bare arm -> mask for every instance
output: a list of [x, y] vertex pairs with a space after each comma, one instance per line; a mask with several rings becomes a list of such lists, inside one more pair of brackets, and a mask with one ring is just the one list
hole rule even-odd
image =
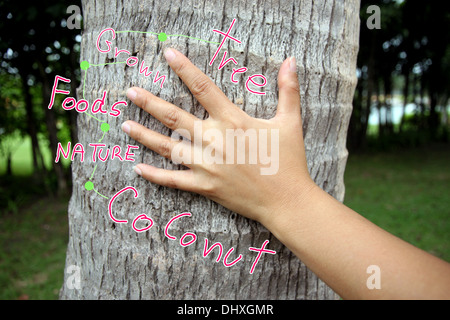
[[[180, 52], [171, 49], [164, 53], [169, 64], [208, 112], [210, 118], [202, 120], [140, 88], [131, 88], [127, 95], [132, 101], [173, 130], [182, 130], [192, 138], [195, 124], [201, 123], [203, 130], [214, 129], [226, 135], [226, 129], [258, 129], [278, 130], [279, 166], [277, 172], [271, 175], [262, 175], [260, 169], [267, 166], [259, 163], [246, 165], [199, 163], [186, 158], [183, 163], [189, 170], [174, 171], [157, 168], [144, 164], [137, 165], [134, 171], [151, 182], [201, 194], [248, 218], [258, 221], [267, 228], [317, 275], [344, 298], [355, 299], [437, 299], [450, 299], [450, 264], [439, 259], [399, 239], [376, 226], [317, 187], [309, 176], [306, 161], [301, 122], [300, 99], [295, 59], [291, 58], [285, 60], [280, 69], [278, 77], [279, 101], [276, 116], [269, 120], [252, 118], [228, 100], [218, 87]], [[196, 150], [212, 146], [225, 159], [227, 148], [212, 141], [204, 141], [200, 144], [186, 144], [182, 145], [168, 137], [148, 129], [133, 121], [126, 121], [122, 127], [125, 132], [142, 144], [168, 158], [172, 158], [174, 149], [181, 150], [183, 154], [194, 154]], [[381, 290], [369, 290], [365, 283], [370, 275], [366, 272], [369, 265], [378, 265], [381, 272]]]
[[[265, 224], [269, 230], [314, 272], [344, 299], [450, 299], [450, 264], [435, 257], [413, 246], [378, 227], [349, 208], [339, 202], [317, 187], [312, 190], [302, 202], [289, 204], [283, 212], [283, 216]], [[366, 282], [370, 275], [366, 269], [373, 265], [378, 266], [380, 273], [380, 289], [369, 289]]]

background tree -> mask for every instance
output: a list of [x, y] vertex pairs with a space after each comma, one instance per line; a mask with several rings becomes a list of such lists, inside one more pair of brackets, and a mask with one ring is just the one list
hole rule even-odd
[[[377, 131], [379, 135], [373, 139], [378, 144], [395, 147], [416, 145], [438, 141], [448, 141], [448, 129], [449, 81], [450, 41], [448, 33], [442, 33], [450, 23], [449, 6], [448, 2], [427, 2], [416, 0], [397, 1], [393, 0], [362, 0], [361, 5], [361, 18], [363, 22], [371, 15], [367, 11], [368, 6], [376, 5], [380, 8], [381, 18], [381, 29], [370, 29], [362, 24], [360, 36], [360, 50], [357, 66], [359, 80], [354, 100], [354, 107], [349, 129], [348, 146], [353, 151], [367, 149], [369, 113], [378, 112], [379, 118]], [[399, 96], [402, 103], [402, 112], [401, 121], [395, 125], [392, 120], [393, 95]], [[414, 114], [406, 114], [407, 104], [414, 104]]]

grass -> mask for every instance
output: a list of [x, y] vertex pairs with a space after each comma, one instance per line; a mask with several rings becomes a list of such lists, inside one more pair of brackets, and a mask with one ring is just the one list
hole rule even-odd
[[[450, 220], [450, 172], [447, 167], [450, 162], [450, 149], [448, 145], [443, 147], [436, 146], [390, 153], [382, 153], [350, 155], [345, 175], [346, 189], [346, 204], [376, 224], [403, 239], [445, 260], [450, 261]], [[67, 205], [69, 197], [50, 198], [36, 188], [31, 177], [15, 177], [12, 181], [0, 176], [0, 190], [16, 190], [17, 195], [14, 210], [2, 209], [0, 216], [0, 299], [57, 299], [59, 291], [62, 285], [66, 250], [68, 239]]]
[[450, 262], [450, 173], [448, 166], [450, 162], [450, 151], [447, 145], [441, 146], [437, 145], [417, 149], [401, 150], [395, 153], [382, 153], [358, 155], [350, 155], [345, 175], [346, 195], [344, 203], [382, 228], [410, 243], [443, 259]]
[[60, 198], [50, 198], [44, 197], [34, 201], [23, 207], [16, 213], [3, 213], [0, 222], [0, 243], [1, 247], [0, 256], [0, 299], [57, 299], [63, 280], [63, 274], [68, 234], [67, 209], [68, 196]]

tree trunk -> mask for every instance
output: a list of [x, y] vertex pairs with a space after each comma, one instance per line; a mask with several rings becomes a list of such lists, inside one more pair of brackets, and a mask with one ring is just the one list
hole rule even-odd
[[7, 163], [6, 176], [8, 177], [12, 177], [12, 153], [9, 149], [6, 153]]
[[[45, 117], [49, 141], [50, 148], [52, 153], [52, 159], [56, 158], [57, 147], [58, 143], [56, 117], [53, 110], [45, 108]], [[62, 195], [66, 194], [68, 190], [67, 181], [61, 161], [57, 162], [52, 161], [52, 166], [57, 178], [57, 187], [58, 185], [57, 195]], [[50, 84], [49, 78], [45, 72], [44, 67], [43, 59], [41, 56], [41, 60], [38, 60], [38, 64], [40, 73], [42, 80], [42, 91], [43, 101], [50, 101], [52, 90], [52, 84]]]
[[26, 73], [21, 73], [22, 86], [25, 102], [25, 106], [27, 123], [28, 133], [31, 139], [31, 144], [33, 164], [33, 174], [42, 178], [42, 173], [45, 172], [45, 164], [41, 161], [39, 166], [39, 160], [42, 159], [37, 132], [36, 122], [36, 118], [34, 114], [32, 98], [29, 85], [27, 83], [27, 78]]
[[[201, 118], [206, 118], [206, 113], [166, 63], [162, 53], [164, 48], [173, 47], [181, 51], [216, 83], [230, 99], [252, 116], [267, 118], [274, 116], [277, 104], [277, 73], [283, 60], [290, 55], [297, 57], [301, 87], [303, 124], [308, 163], [311, 175], [318, 185], [342, 202], [344, 195], [343, 176], [348, 153], [345, 147], [347, 129], [356, 81], [356, 62], [359, 34], [359, 1], [287, 1], [255, 2], [215, 0], [211, 1], [119, 1], [113, 7], [109, 1], [87, 0], [83, 2], [84, 22], [81, 61], [97, 64], [125, 61], [129, 56], [122, 52], [114, 61], [114, 48], [126, 49], [140, 61], [134, 68], [123, 64], [92, 66], [87, 70], [85, 91], [82, 83], [78, 91], [79, 100], [83, 94], [89, 102], [102, 97], [103, 90], [107, 90], [105, 107], [125, 98], [125, 90], [132, 86], [140, 86]], [[67, 271], [60, 295], [61, 299], [336, 299], [337, 295], [320, 280], [261, 225], [240, 216], [201, 196], [152, 184], [133, 174], [132, 165], [142, 162], [170, 169], [180, 167], [141, 146], [133, 163], [114, 160], [92, 163], [92, 153], [87, 146], [101, 139], [100, 122], [86, 115], [78, 116], [79, 140], [88, 151], [82, 164], [76, 156], [72, 167], [73, 179], [73, 193], [69, 206], [70, 235], [65, 269], [74, 264], [80, 271], [80, 289], [67, 286], [73, 274]], [[97, 115], [111, 126], [101, 142], [110, 147], [118, 145], [125, 149], [127, 144], [138, 145], [119, 129], [123, 121], [130, 119], [170, 136], [169, 130], [129, 101], [118, 118]], [[221, 43], [223, 36], [211, 30], [227, 31], [233, 19], [237, 19], [230, 35], [240, 40], [242, 45], [228, 39], [212, 66], [208, 65], [219, 44], [178, 36], [169, 36], [166, 42], [159, 41], [156, 33], [117, 33], [113, 41], [110, 36], [112, 51], [101, 54], [96, 48], [97, 37], [102, 30], [110, 27], [117, 31], [140, 31], [188, 36]], [[211, 244], [221, 242], [225, 253], [233, 247], [228, 263], [242, 254], [243, 259], [231, 267], [225, 267], [221, 261], [216, 263], [217, 250], [203, 258], [204, 238]], [[239, 84], [230, 82], [231, 69], [230, 64], [218, 72], [218, 66], [225, 50], [238, 61], [238, 67], [247, 67], [248, 71], [239, 77]], [[267, 79], [264, 96], [251, 94], [245, 87], [246, 78], [254, 74], [263, 74]], [[129, 190], [116, 199], [113, 206], [115, 216], [129, 220], [127, 224], [113, 222], [108, 213], [109, 202], [116, 193], [127, 186], [134, 186], [140, 195], [136, 199]], [[131, 226], [133, 219], [143, 213], [152, 218], [155, 224], [148, 232], [136, 233]], [[275, 255], [263, 254], [253, 274], [248, 273], [257, 255], [249, 247], [260, 248], [265, 240], [270, 240], [266, 248], [277, 251]], [[184, 217], [170, 226], [170, 232], [178, 241], [169, 240], [164, 234], [164, 228], [171, 218], [183, 212], [192, 212], [192, 217]], [[197, 241], [185, 248], [178, 243], [184, 232], [196, 233]], [[143, 60], [153, 73], [148, 79], [138, 71]], [[153, 82], [156, 71], [166, 76], [163, 86]], [[88, 191], [84, 186], [90, 177], [95, 189]]]
[[399, 127], [399, 132], [402, 134], [406, 116], [406, 107], [408, 103], [408, 98], [410, 82], [410, 74], [409, 69], [406, 69], [406, 71], [404, 73], [405, 82], [403, 90], [403, 94], [404, 98], [403, 99], [402, 114]]
[[367, 93], [365, 107], [365, 111], [364, 116], [362, 122], [362, 132], [361, 137], [362, 141], [361, 145], [364, 150], [367, 144], [367, 131], [369, 123], [369, 119], [372, 109], [372, 98], [375, 88], [376, 83], [377, 73], [375, 69], [375, 57], [376, 53], [375, 51], [377, 43], [376, 37], [377, 33], [373, 33], [370, 44], [369, 49], [369, 53], [367, 69]]

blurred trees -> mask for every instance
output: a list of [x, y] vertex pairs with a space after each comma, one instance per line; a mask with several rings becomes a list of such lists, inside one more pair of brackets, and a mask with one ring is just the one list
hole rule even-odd
[[[57, 73], [72, 78], [72, 90], [76, 89], [79, 76], [78, 58], [79, 52], [79, 43], [75, 40], [82, 30], [69, 30], [65, 25], [70, 14], [66, 14], [67, 6], [63, 1], [14, 1], [8, 0], [0, 2], [0, 54], [1, 58], [0, 69], [1, 84], [0, 111], [1, 116], [0, 129], [1, 136], [0, 143], [2, 150], [6, 153], [9, 164], [13, 150], [7, 144], [5, 138], [11, 135], [29, 136], [31, 140], [34, 171], [35, 175], [43, 180], [48, 179], [48, 175], [55, 175], [57, 183], [57, 192], [65, 192], [67, 188], [69, 171], [64, 169], [61, 162], [57, 163], [52, 162], [53, 170], [47, 172], [43, 159], [39, 135], [45, 134], [54, 159], [58, 141], [65, 141], [69, 137], [61, 137], [60, 128], [69, 128], [71, 141], [76, 140], [76, 112], [63, 112], [57, 109], [48, 110], [47, 105], [49, 101], [54, 78]], [[74, 1], [70, 3], [81, 6], [80, 1]], [[7, 172], [11, 172], [9, 165]]]
[[[448, 140], [448, 112], [450, 81], [450, 34], [448, 30], [450, 23], [450, 14], [448, 2], [444, 1], [396, 0], [363, 0], [361, 4], [361, 17], [360, 50], [358, 57], [358, 82], [354, 99], [354, 108], [349, 128], [348, 147], [352, 150], [364, 149], [367, 145], [368, 120], [370, 112], [377, 112], [379, 117], [377, 140], [383, 142], [390, 141], [399, 144], [415, 144], [420, 141]], [[381, 17], [381, 29], [369, 29], [365, 24], [371, 14], [366, 12], [369, 5], [376, 5], [380, 7]], [[397, 124], [393, 124], [393, 111], [394, 93], [401, 98], [402, 112], [401, 121]], [[411, 116], [406, 116], [406, 106], [411, 103], [415, 105], [415, 113]]]

